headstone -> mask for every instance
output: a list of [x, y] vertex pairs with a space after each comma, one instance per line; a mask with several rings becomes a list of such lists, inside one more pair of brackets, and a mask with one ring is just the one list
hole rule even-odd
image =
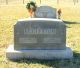
[[34, 17], [39, 18], [57, 18], [56, 12], [56, 8], [53, 8], [49, 6], [41, 6], [37, 8], [35, 13], [34, 16]]
[[73, 53], [72, 53], [71, 49], [66, 47], [66, 27], [64, 23], [63, 22], [63, 21], [57, 19], [41, 18], [32, 18], [28, 19], [24, 19], [18, 20], [14, 27], [14, 45], [13, 47], [9, 47], [7, 50], [7, 54], [5, 55], [10, 59], [14, 59], [25, 58], [23, 57], [27, 58], [31, 58], [44, 59], [56, 59], [54, 58], [61, 59], [65, 59], [65, 58], [69, 59], [73, 57]]
[[32, 20], [28, 20], [18, 21], [18, 22], [14, 27], [14, 46], [15, 44], [14, 48], [17, 49], [21, 50], [28, 49], [65, 49], [66, 48], [65, 43], [66, 45], [66, 27], [62, 21], [54, 20], [50, 19], [52, 20], [44, 19], [37, 19], [39, 20], [35, 19], [30, 19]]

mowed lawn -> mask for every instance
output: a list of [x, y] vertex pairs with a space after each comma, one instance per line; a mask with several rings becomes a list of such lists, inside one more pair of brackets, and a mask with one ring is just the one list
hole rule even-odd
[[[62, 10], [62, 14], [61, 19], [64, 21], [66, 21], [67, 30], [66, 33], [67, 34], [66, 38], [66, 42], [69, 47], [71, 47], [72, 51], [73, 49], [74, 54], [74, 58], [69, 60], [46, 60], [48, 61], [44, 60], [28, 59], [22, 59], [14, 61], [8, 60], [6, 58], [6, 53], [5, 53], [8, 46], [13, 43], [13, 25], [16, 24], [17, 19], [24, 18], [28, 18], [29, 15], [25, 7], [25, 3], [24, 5], [22, 4], [16, 5], [18, 4], [14, 5], [16, 4], [12, 5], [11, 4], [9, 5], [0, 5], [0, 68], [80, 68], [80, 23], [79, 25], [80, 21], [80, 9], [79, 4], [78, 4], [74, 6], [73, 3], [67, 3], [69, 4], [65, 3], [61, 4], [56, 5], [58, 4], [54, 4], [51, 2], [47, 2], [48, 4], [49, 5], [56, 8], [61, 8]], [[77, 23], [79, 24], [76, 24]]]

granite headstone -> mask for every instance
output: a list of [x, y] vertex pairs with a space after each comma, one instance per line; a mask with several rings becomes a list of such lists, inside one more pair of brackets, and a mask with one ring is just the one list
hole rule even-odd
[[58, 20], [51, 19], [47, 19], [43, 18], [45, 19], [32, 19], [28, 20], [30, 19], [26, 20], [22, 20], [21, 22], [21, 20], [17, 22], [17, 23], [14, 27], [14, 46], [15, 44], [14, 48], [17, 49], [21, 50], [28, 49], [65, 49], [66, 48], [65, 44], [66, 46], [66, 27], [64, 23], [62, 21]]
[[43, 59], [71, 59], [73, 57], [73, 53], [71, 49], [68, 47], [66, 47], [66, 27], [62, 20], [57, 19], [43, 18], [30, 18], [26, 19], [22, 19], [18, 20], [16, 24], [14, 26], [14, 45], [10, 45], [7, 50], [6, 53], [6, 57], [9, 59], [13, 59], [28, 58]]

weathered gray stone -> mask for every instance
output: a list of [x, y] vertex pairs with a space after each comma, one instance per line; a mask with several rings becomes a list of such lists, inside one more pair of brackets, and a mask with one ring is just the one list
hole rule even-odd
[[42, 6], [38, 7], [34, 15], [34, 17], [39, 18], [57, 18], [56, 12], [56, 8], [53, 8], [49, 6]]
[[33, 19], [19, 20], [15, 26], [14, 27], [14, 49], [22, 50], [29, 49], [65, 49], [66, 47], [66, 27], [64, 23], [60, 20], [54, 19], [50, 19], [42, 18], [44, 19], [40, 18], [31, 18]]

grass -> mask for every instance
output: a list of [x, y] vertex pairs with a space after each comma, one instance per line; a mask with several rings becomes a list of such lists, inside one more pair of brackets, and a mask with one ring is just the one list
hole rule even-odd
[[80, 68], [80, 24], [76, 24], [77, 22], [79, 23], [80, 21], [80, 9], [79, 4], [78, 4], [74, 6], [73, 3], [69, 2], [71, 3], [67, 3], [63, 2], [58, 5], [54, 2], [54, 6], [52, 2], [47, 2], [48, 4], [49, 5], [53, 7], [59, 8], [59, 6], [62, 10], [62, 17], [61, 15], [62, 20], [66, 21], [67, 23], [66, 22], [67, 30], [67, 35], [66, 40], [68, 41], [66, 41], [69, 47], [71, 47], [72, 51], [73, 49], [74, 54], [74, 58], [70, 60], [46, 60], [48, 61], [44, 60], [28, 59], [23, 59], [12, 61], [6, 59], [6, 54], [5, 56], [6, 49], [8, 46], [8, 45], [13, 43], [13, 25], [16, 23], [17, 19], [22, 18], [27, 18], [29, 15], [25, 7], [25, 3], [24, 5], [22, 4], [16, 5], [18, 4], [14, 5], [15, 4], [11, 5], [12, 4], [6, 5], [0, 5], [0, 68]]

